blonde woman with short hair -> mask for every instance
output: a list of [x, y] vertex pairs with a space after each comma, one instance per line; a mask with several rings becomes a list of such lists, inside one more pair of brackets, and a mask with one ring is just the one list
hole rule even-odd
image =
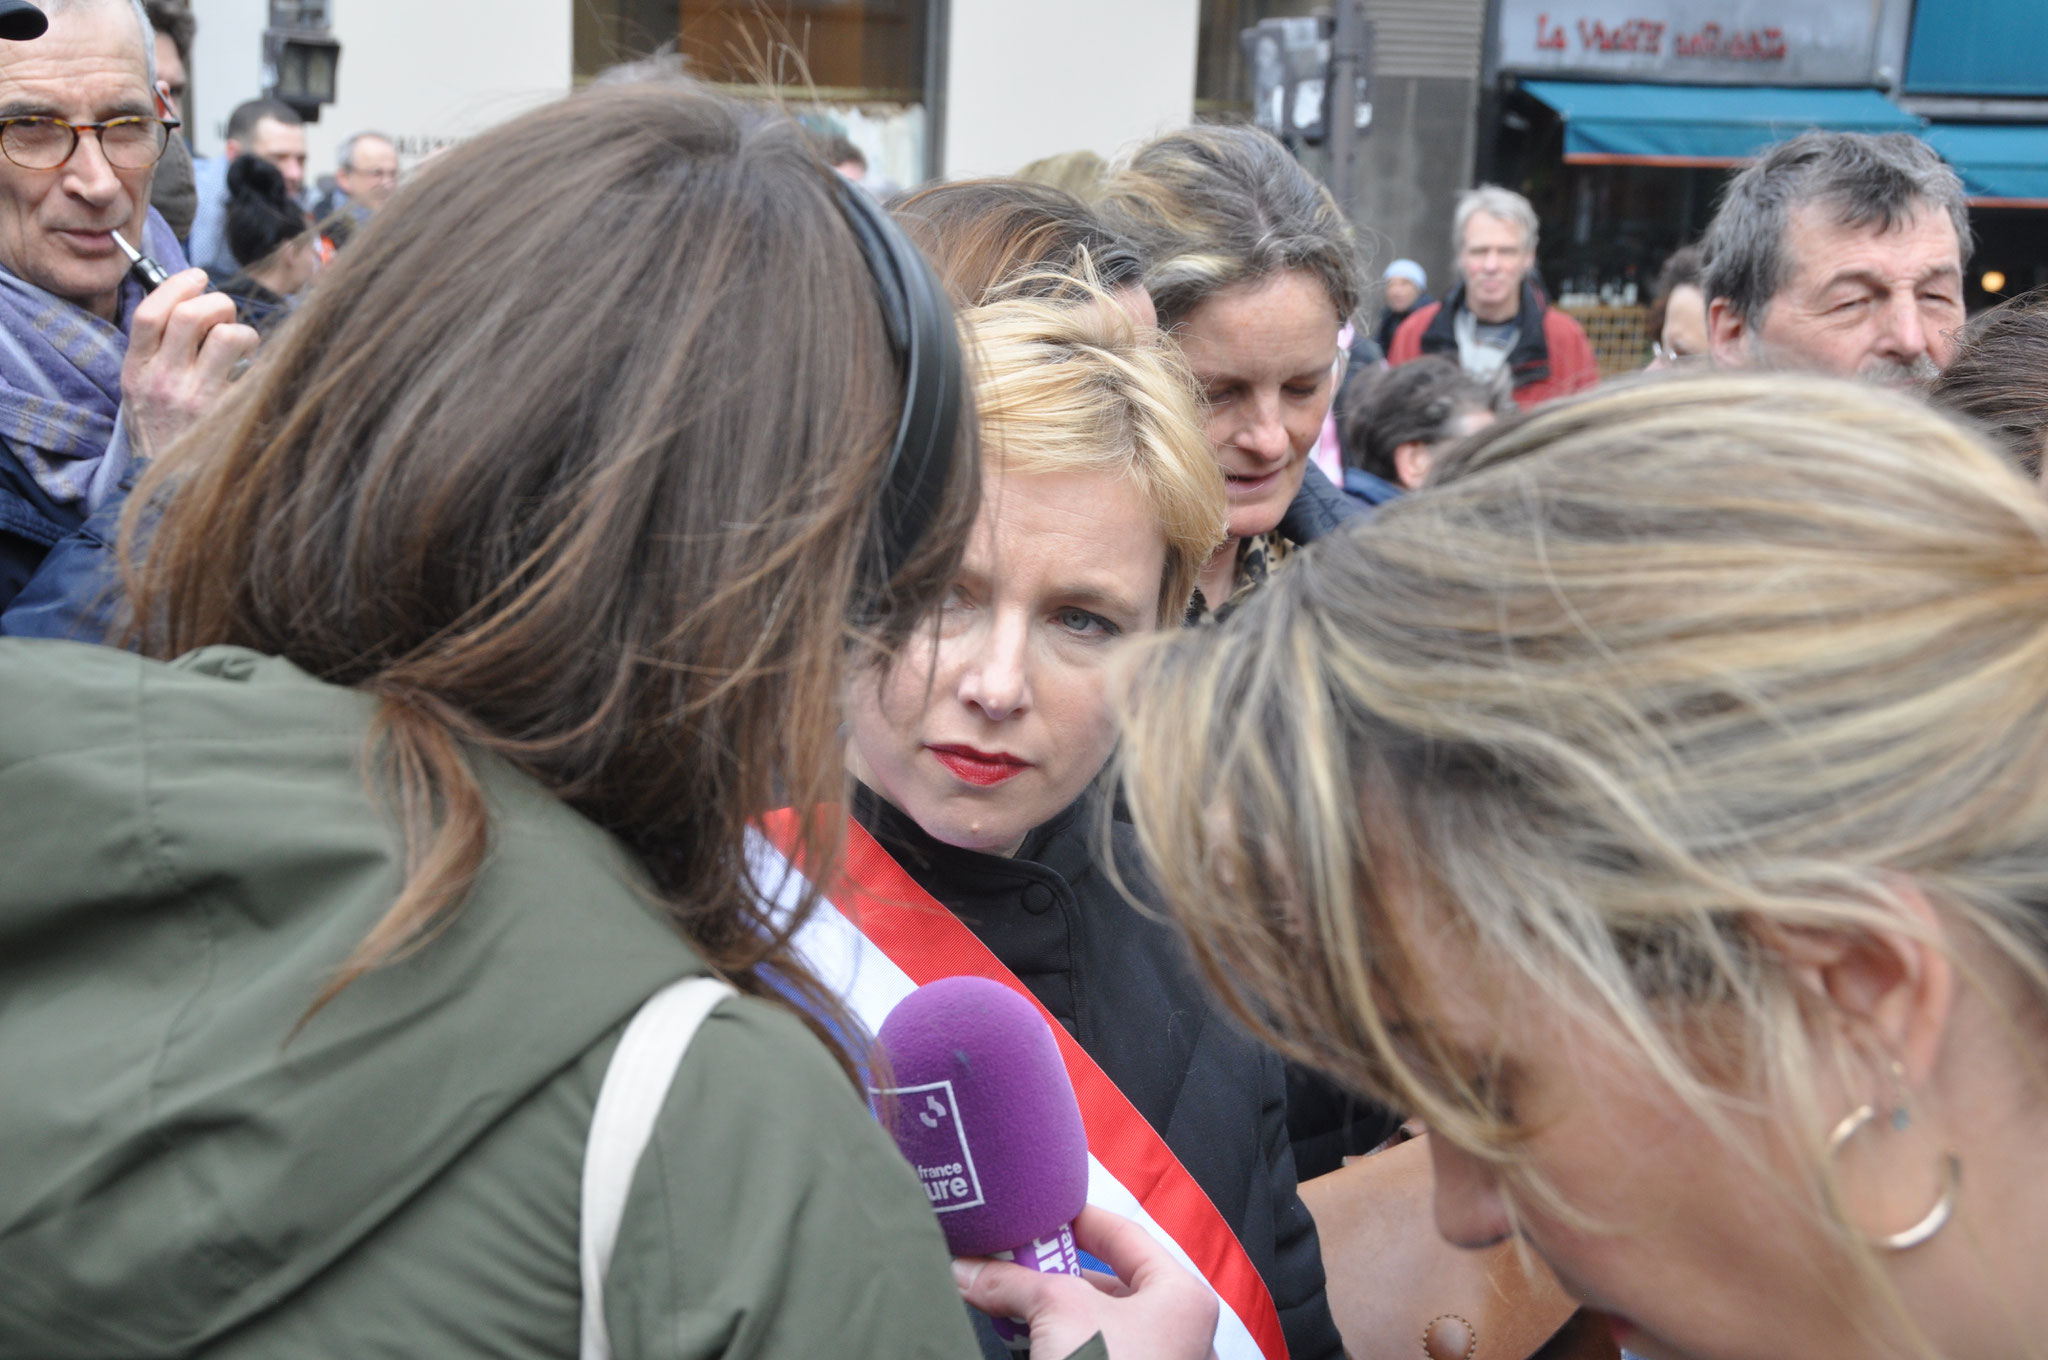
[[2048, 991], [2048, 502], [1976, 437], [1905, 397], [1826, 380], [1709, 377], [1613, 390], [1501, 428], [1451, 483], [1432, 486], [1307, 557], [1204, 644], [1184, 640], [1146, 657], [1127, 733], [1128, 796], [1145, 854], [1211, 977], [1244, 1020], [1300, 1058], [1424, 1116], [1432, 1130], [1438, 1224], [1449, 1241], [1474, 1248], [1517, 1236], [1634, 1351], [1699, 1359], [2032, 1356], [2048, 1331], [2048, 1153], [2040, 1136]]
[[[1167, 926], [1120, 897], [1098, 854], [1105, 817], [1093, 791], [1116, 737], [1111, 684], [1132, 641], [1179, 625], [1202, 567], [1226, 532], [1223, 479], [1203, 437], [1193, 382], [1177, 353], [1106, 290], [1068, 278], [1061, 301], [1020, 295], [963, 313], [983, 454], [984, 498], [959, 572], [931, 623], [853, 678], [847, 707], [849, 767], [856, 778], [848, 875], [833, 900], [853, 902], [868, 944], [887, 952], [914, 934], [918, 948], [895, 960], [910, 977], [953, 973], [963, 958], [985, 958], [993, 975], [1030, 993], [1126, 1102], [1121, 1117], [1089, 1125], [1090, 1148], [1116, 1178], [1115, 1147], [1138, 1138], [1178, 1170], [1157, 1185], [1127, 1185], [1158, 1225], [1200, 1265], [1225, 1306], [1218, 1353], [1238, 1357], [1266, 1320], [1268, 1343], [1302, 1359], [1339, 1355], [1312, 1222], [1297, 1196], [1285, 1134], [1282, 1064], [1215, 1013]], [[1174, 1218], [1175, 1202], [1214, 1206], [1205, 1225]], [[887, 929], [909, 900], [915, 931]]]

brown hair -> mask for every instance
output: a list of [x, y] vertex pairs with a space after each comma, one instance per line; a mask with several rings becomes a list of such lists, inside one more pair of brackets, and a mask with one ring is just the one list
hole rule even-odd
[[897, 221], [934, 264], [958, 306], [977, 306], [992, 300], [1001, 287], [1028, 275], [1075, 274], [1092, 265], [1095, 281], [1109, 289], [1142, 285], [1143, 263], [1130, 243], [1108, 228], [1094, 211], [1069, 192], [1043, 184], [996, 178], [949, 183], [920, 190], [891, 205]]
[[2040, 477], [2044, 445], [2048, 440], [2048, 289], [2039, 289], [2008, 301], [1977, 318], [1964, 331], [1955, 357], [1928, 390], [1929, 399], [1939, 406], [1977, 422], [2029, 476]]
[[[489, 848], [490, 820], [471, 762], [484, 753], [505, 758], [637, 852], [672, 918], [709, 963], [761, 995], [763, 962], [821, 1001], [786, 944], [800, 917], [771, 921], [745, 872], [748, 821], [773, 806], [828, 808], [844, 796], [837, 711], [853, 604], [878, 561], [877, 504], [902, 398], [873, 278], [837, 198], [838, 182], [787, 118], [676, 84], [592, 90], [505, 124], [439, 157], [370, 222], [223, 405], [149, 470], [123, 526], [136, 635], [163, 658], [215, 643], [250, 647], [377, 698], [370, 769], [393, 789], [409, 862], [404, 890], [322, 997], [426, 940], [457, 911]], [[887, 644], [930, 609], [954, 572], [977, 499], [976, 461], [956, 450], [937, 518], [892, 584], [877, 631]], [[813, 880], [828, 880], [839, 849], [839, 819], [821, 813], [804, 832], [803, 858]], [[552, 191], [538, 199], [504, 193], [539, 168]]]
[[1652, 301], [1645, 321], [1645, 332], [1652, 343], [1660, 343], [1671, 297], [1677, 288], [1685, 286], [1701, 289], [1706, 260], [1703, 244], [1692, 243], [1675, 250], [1663, 263], [1655, 281]]
[[1358, 468], [1390, 482], [1399, 480], [1395, 454], [1401, 445], [1416, 442], [1433, 445], [1445, 441], [1456, 418], [1481, 411], [1505, 417], [1514, 411], [1512, 400], [1497, 384], [1476, 379], [1444, 356], [1426, 355], [1407, 363], [1366, 375], [1349, 397], [1341, 426], [1341, 451], [1345, 466]]
[[1296, 269], [1312, 275], [1323, 286], [1340, 323], [1356, 311], [1364, 291], [1363, 265], [1350, 224], [1329, 194], [1274, 137], [1253, 127], [1195, 126], [1164, 135], [1140, 147], [1112, 176], [1100, 205], [1106, 222], [1132, 240], [1147, 261], [1147, 282], [1163, 327], [1178, 327], [1204, 301], [1221, 290]]
[[143, 9], [155, 34], [169, 36], [181, 60], [189, 67], [191, 60], [191, 47], [196, 34], [195, 19], [184, 0], [144, 0]]

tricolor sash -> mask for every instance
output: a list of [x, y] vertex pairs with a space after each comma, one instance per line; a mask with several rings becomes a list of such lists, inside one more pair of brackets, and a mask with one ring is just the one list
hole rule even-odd
[[[1219, 1360], [1286, 1360], [1287, 1349], [1271, 1294], [1223, 1216], [1145, 1118], [1077, 1042], [973, 933], [911, 878], [859, 823], [849, 818], [842, 880], [825, 894], [793, 942], [815, 974], [873, 1035], [893, 1007], [918, 986], [945, 977], [976, 975], [999, 982], [1026, 999], [1044, 1016], [1058, 1043], [1087, 1131], [1090, 1159], [1088, 1201], [1138, 1222], [1184, 1266], [1208, 1284], [1221, 1303], [1215, 1346]], [[797, 819], [786, 810], [769, 814], [751, 845], [752, 876], [763, 897], [786, 912], [794, 908], [808, 883], [791, 857]]]

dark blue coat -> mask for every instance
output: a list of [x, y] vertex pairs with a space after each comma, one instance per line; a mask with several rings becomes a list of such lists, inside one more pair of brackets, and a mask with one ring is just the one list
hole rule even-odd
[[9, 608], [43, 564], [54, 545], [81, 527], [85, 518], [82, 504], [56, 502], [38, 485], [6, 440], [0, 440], [0, 612]]
[[126, 479], [101, 508], [86, 518], [80, 505], [56, 506], [42, 495], [9, 451], [0, 446], [0, 523], [9, 511], [6, 469], [15, 468], [50, 510], [61, 513], [62, 519], [46, 519], [46, 523], [62, 523], [62, 533], [42, 545], [31, 563], [25, 553], [21, 560], [28, 570], [18, 579], [13, 578], [14, 560], [6, 555], [13, 543], [0, 531], [0, 559], [5, 561], [4, 589], [0, 589], [0, 636], [103, 642], [108, 638], [120, 597], [114, 543], [131, 480]]

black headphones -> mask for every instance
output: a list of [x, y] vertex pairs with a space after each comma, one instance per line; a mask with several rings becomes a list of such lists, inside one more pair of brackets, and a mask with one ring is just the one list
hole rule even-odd
[[882, 614], [887, 585], [907, 562], [937, 517], [940, 499], [955, 456], [962, 401], [963, 367], [950, 301], [930, 265], [867, 192], [835, 175], [843, 209], [875, 282], [891, 347], [904, 371], [904, 397], [897, 433], [885, 469], [877, 515], [880, 554], [865, 572], [859, 617], [868, 621]]

